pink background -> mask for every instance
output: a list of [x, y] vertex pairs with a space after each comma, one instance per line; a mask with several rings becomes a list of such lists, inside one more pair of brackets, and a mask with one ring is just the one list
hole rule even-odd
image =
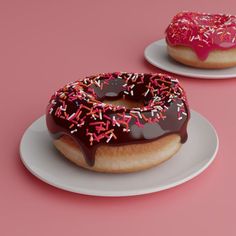
[[220, 148], [215, 161], [206, 171], [196, 178], [178, 187], [161, 192], [143, 196], [122, 198], [108, 198], [84, 196], [63, 191], [43, 183], [30, 174], [21, 163], [19, 155], [19, 143], [24, 130], [36, 119], [43, 114], [50, 95], [58, 88], [68, 82], [84, 76], [102, 72], [123, 71], [146, 72], [155, 72], [159, 70], [146, 63], [143, 57], [143, 50], [149, 43], [163, 37], [165, 28], [173, 15], [182, 10], [196, 10], [208, 12], [222, 12], [236, 14], [236, 0], [213, 1], [199, 0], [173, 1], [169, 0], [95, 1], [45, 1], [9, 1], [0, 0], [0, 37], [1, 121], [0, 196], [0, 235], [76, 235], [182, 235], [215, 235], [236, 235], [235, 215], [236, 211], [236, 192], [235, 188], [236, 174], [235, 142], [236, 124], [235, 120], [236, 112], [235, 108], [236, 96], [235, 89], [236, 79], [212, 81], [184, 78], [180, 79], [187, 92], [191, 107], [206, 116], [217, 129], [220, 140]]

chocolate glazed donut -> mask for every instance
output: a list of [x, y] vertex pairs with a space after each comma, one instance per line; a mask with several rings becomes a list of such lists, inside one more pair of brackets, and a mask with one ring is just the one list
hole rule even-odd
[[[132, 147], [132, 155], [135, 150], [134, 149], [140, 145], [145, 149], [145, 145], [156, 147], [160, 150], [160, 144], [168, 142], [167, 137], [178, 137], [175, 142], [180, 143], [173, 152], [167, 155], [166, 160], [172, 156], [187, 139], [187, 125], [189, 118], [189, 111], [186, 99], [185, 93], [179, 84], [177, 79], [165, 74], [160, 74], [126, 73], [117, 72], [115, 73], [106, 73], [95, 76], [86, 77], [82, 80], [67, 84], [56, 92], [52, 97], [47, 108], [46, 120], [48, 129], [54, 138], [54, 143], [58, 150], [64, 154], [70, 160], [81, 166], [92, 170], [106, 172], [127, 172], [145, 169], [158, 164], [166, 159], [161, 158], [158, 162], [151, 163], [143, 166], [122, 167], [118, 160], [114, 161], [119, 164], [105, 167], [96, 168], [97, 156], [99, 154], [106, 156], [109, 162], [109, 155], [113, 155], [111, 151], [115, 150], [118, 157], [120, 155], [119, 150], [124, 153], [125, 148]], [[117, 105], [111, 104], [115, 101], [123, 101], [124, 104], [133, 103], [138, 103], [142, 105], [129, 108], [124, 105]], [[98, 151], [99, 147], [101, 149], [108, 150], [108, 153]], [[81, 160], [81, 155], [85, 161]], [[134, 155], [138, 156], [139, 152]], [[80, 157], [73, 157], [79, 155]]]

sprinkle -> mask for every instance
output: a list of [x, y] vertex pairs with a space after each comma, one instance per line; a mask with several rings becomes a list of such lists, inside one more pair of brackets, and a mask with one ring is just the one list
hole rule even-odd
[[99, 111], [99, 117], [101, 121], [102, 119], [102, 113], [100, 109]]
[[99, 87], [100, 87], [100, 80], [96, 81], [95, 79], [94, 83]]
[[90, 122], [89, 125], [93, 126], [96, 125], [94, 126], [99, 125], [103, 125], [105, 123], [101, 121], [102, 122]]
[[154, 116], [154, 112], [158, 112], [157, 111], [156, 109], [152, 110], [151, 111], [151, 116]]
[[75, 129], [70, 131], [71, 133], [72, 134], [78, 131], [76, 130], [78, 129]]
[[192, 42], [194, 38], [194, 36], [193, 36], [188, 40]]
[[148, 88], [144, 95], [146, 97], [148, 93], [150, 90]]
[[66, 111], [66, 107], [64, 107], [60, 106], [61, 111]]
[[158, 100], [159, 101], [162, 99], [158, 96], [155, 96], [153, 100], [153, 104], [154, 103]]
[[178, 107], [182, 107], [184, 104], [182, 102], [181, 104], [177, 104]]
[[93, 119], [96, 120], [96, 118], [94, 114], [92, 114]]
[[110, 120], [112, 119], [108, 116], [104, 114], [103, 113], [103, 117], [104, 117], [109, 120]]
[[52, 99], [51, 104], [55, 105], [57, 103], [55, 102], [57, 101], [53, 100]]
[[[79, 118], [82, 113], [82, 111], [78, 110], [76, 114], [76, 119], [79, 120]], [[78, 114], [77, 115], [77, 113], [78, 113]]]
[[106, 129], [107, 131], [110, 123], [110, 122], [111, 121], [107, 121], [106, 124]]
[[112, 138], [113, 134], [110, 134], [109, 138], [106, 140], [107, 143], [110, 142], [111, 138]]
[[82, 124], [77, 124], [77, 127], [80, 127], [84, 125], [86, 123], [84, 122], [80, 123]]
[[156, 106], [155, 108], [156, 108], [160, 111], [164, 109], [160, 106]]
[[138, 111], [134, 111], [132, 110], [129, 112], [133, 113], [138, 114], [139, 118], [143, 119], [142, 118], [141, 113]]
[[69, 127], [69, 129], [73, 128], [74, 124], [72, 123]]
[[69, 120], [71, 120], [75, 115], [75, 113], [74, 113], [70, 115], [68, 119]]

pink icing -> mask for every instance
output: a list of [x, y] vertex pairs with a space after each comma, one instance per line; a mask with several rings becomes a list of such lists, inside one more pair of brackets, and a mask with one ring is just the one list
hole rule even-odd
[[195, 52], [200, 60], [206, 60], [210, 52], [217, 49], [223, 50], [232, 48], [236, 47], [236, 16], [223, 14], [209, 14], [203, 13], [185, 12], [181, 12], [174, 17], [171, 22], [166, 31], [166, 40], [169, 45], [174, 46], [180, 45], [182, 46], [191, 47]]

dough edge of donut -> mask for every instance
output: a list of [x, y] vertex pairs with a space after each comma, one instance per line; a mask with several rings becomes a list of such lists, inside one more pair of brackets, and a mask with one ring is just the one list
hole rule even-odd
[[103, 145], [98, 147], [95, 156], [95, 162], [94, 166], [89, 166], [86, 162], [81, 151], [76, 143], [70, 137], [65, 135], [53, 141], [53, 143], [57, 150], [66, 158], [77, 165], [83, 168], [98, 172], [111, 173], [126, 173], [139, 171], [151, 168], [160, 164], [166, 161], [172, 157], [176, 153], [177, 153], [181, 146], [180, 137], [178, 134], [170, 134], [156, 140], [146, 143], [135, 144], [131, 144], [116, 146]]
[[215, 69], [221, 69], [236, 66], [236, 48], [227, 49], [221, 50], [214, 50], [210, 52], [206, 60], [202, 61], [198, 58], [196, 54], [190, 47], [182, 46], [171, 46], [167, 44], [167, 51], [170, 57], [177, 61], [181, 63], [189, 66], [198, 68]]

